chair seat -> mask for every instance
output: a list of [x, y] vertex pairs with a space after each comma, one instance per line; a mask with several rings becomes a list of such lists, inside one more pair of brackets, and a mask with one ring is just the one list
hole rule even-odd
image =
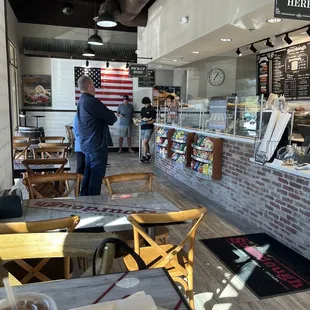
[[[49, 278], [49, 279], [54, 280], [64, 279], [64, 258], [51, 258], [47, 263], [40, 271], [43, 274]], [[14, 277], [20, 281], [29, 273], [25, 270], [14, 261], [9, 261], [3, 265], [5, 269], [11, 273]], [[32, 267], [35, 267], [42, 259], [26, 259], [22, 261], [24, 261]], [[28, 283], [36, 283], [41, 281], [34, 276]], [[73, 263], [70, 258], [70, 278], [72, 275], [73, 267]]]
[[[154, 251], [154, 247], [147, 246], [140, 248], [140, 256], [147, 266], [148, 269], [154, 268], [153, 265], [159, 260], [163, 258], [159, 253]], [[186, 251], [182, 250], [174, 257], [172, 261], [173, 261], [180, 265], [184, 268], [188, 265], [187, 255]], [[123, 260], [126, 267], [129, 271], [135, 271], [138, 269], [137, 265], [135, 261], [131, 255], [126, 255]], [[184, 274], [176, 269], [170, 262], [164, 266], [172, 277], [177, 277], [184, 276]], [[158, 246], [162, 249], [167, 253], [169, 253], [178, 246], [171, 244], [165, 244]]]
[[[167, 241], [169, 234], [169, 229], [165, 226], [159, 226], [155, 228], [155, 239], [156, 243], [160, 244], [164, 244], [168, 242]], [[116, 233], [131, 247], [135, 246], [134, 245], [134, 241], [133, 230], [129, 230], [125, 231], [121, 231]], [[140, 244], [141, 246], [146, 243], [145, 242], [143, 238], [141, 236], [140, 238]]]

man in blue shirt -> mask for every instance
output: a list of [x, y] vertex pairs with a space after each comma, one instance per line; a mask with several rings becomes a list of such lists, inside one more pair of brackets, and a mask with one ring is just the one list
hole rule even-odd
[[81, 150], [85, 155], [85, 168], [81, 191], [81, 196], [100, 195], [101, 191], [102, 178], [105, 176], [108, 154], [108, 141], [109, 131], [108, 126], [113, 124], [118, 120], [113, 111], [109, 110], [102, 102], [94, 97], [95, 93], [95, 87], [92, 79], [87, 76], [82, 76], [78, 81], [78, 85], [80, 89], [81, 93], [77, 108], [77, 115], [79, 132], [80, 138]]

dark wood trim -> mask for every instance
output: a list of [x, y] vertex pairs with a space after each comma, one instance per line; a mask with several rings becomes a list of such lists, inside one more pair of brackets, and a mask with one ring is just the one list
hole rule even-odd
[[217, 181], [221, 180], [222, 176], [222, 163], [223, 143], [223, 139], [221, 138], [215, 138], [213, 141], [213, 172], [212, 176], [213, 180], [217, 180]]
[[192, 157], [191, 159], [192, 151], [192, 144], [194, 141], [195, 137], [195, 133], [187, 133], [186, 148], [186, 167], [191, 167]]
[[[10, 136], [11, 142], [10, 140], [11, 150], [11, 161], [12, 181], [12, 186], [14, 183], [14, 172], [13, 153], [13, 128], [12, 111], [11, 102], [12, 104], [11, 91], [10, 75], [9, 58], [9, 50], [8, 45], [9, 41], [8, 32], [7, 8], [7, 1], [4, 1], [4, 5], [5, 33], [6, 46], [7, 64], [7, 68], [8, 88], [9, 106], [9, 110], [10, 130]], [[16, 52], [18, 52], [18, 49], [16, 49]]]
[[173, 142], [172, 139], [173, 135], [175, 131], [175, 129], [169, 129], [168, 132], [168, 138], [167, 136], [168, 141], [167, 150], [168, 154], [168, 158], [172, 158], [172, 154], [173, 154], [172, 150], [171, 150]]

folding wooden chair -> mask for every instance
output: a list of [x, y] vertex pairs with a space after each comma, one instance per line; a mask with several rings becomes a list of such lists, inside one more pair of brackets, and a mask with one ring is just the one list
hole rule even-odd
[[[96, 249], [107, 235], [107, 233], [99, 233], [95, 234], [91, 233], [76, 233], [54, 232], [47, 233], [21, 233], [4, 235], [0, 235], [0, 265], [2, 260], [24, 260], [28, 261], [34, 259], [41, 262], [31, 269], [31, 274], [28, 273], [22, 281], [27, 284], [27, 280], [33, 282], [37, 279], [41, 281], [48, 281], [56, 279], [56, 275], [51, 273], [51, 278], [44, 273], [48, 263], [56, 258], [63, 263], [63, 259], [59, 258], [70, 259], [68, 258], [79, 257], [88, 258], [92, 256]], [[58, 269], [60, 277], [58, 279], [70, 278], [70, 272], [59, 270]], [[1, 283], [1, 278], [3, 273], [0, 273], [0, 285]], [[69, 268], [64, 266], [66, 269], [70, 270]], [[46, 260], [49, 262], [45, 264]]]
[[154, 174], [152, 173], [125, 173], [127, 174], [123, 174], [108, 176], [103, 179], [103, 182], [107, 187], [110, 195], [117, 193], [113, 190], [111, 184], [116, 183], [128, 182], [146, 180], [145, 184], [141, 187], [139, 191], [152, 191], [152, 184], [154, 176]]
[[[16, 259], [3, 265], [4, 267], [23, 284], [27, 283], [34, 278], [35, 278], [41, 281], [50, 281], [52, 276], [55, 279], [63, 279], [61, 278], [69, 279], [71, 275], [70, 261], [70, 257], [65, 257], [64, 260], [51, 260], [43, 255], [44, 256], [24, 257], [19, 258], [37, 258], [42, 257], [42, 260], [30, 260]], [[4, 236], [9, 237], [8, 235], [18, 236], [18, 234], [22, 234], [29, 233], [33, 234], [33, 240], [37, 239], [40, 243], [39, 233], [55, 230], [64, 229], [68, 232], [72, 232], [78, 224], [81, 219], [77, 216], [73, 216], [73, 217], [50, 220], [31, 222], [22, 222], [0, 223], [0, 239]], [[5, 250], [4, 246], [1, 242], [0, 249], [0, 253]], [[36, 253], [41, 255], [40, 249], [40, 245], [36, 251]], [[64, 266], [59, 271], [59, 262]], [[3, 255], [0, 254], [0, 258], [4, 260]]]
[[48, 136], [44, 137], [40, 137], [39, 140], [40, 143], [63, 143], [65, 139], [65, 137], [59, 136]]
[[[56, 174], [36, 175], [29, 176], [23, 179], [23, 184], [27, 187], [29, 194], [29, 199], [53, 198], [58, 197], [67, 197], [74, 191], [75, 198], [79, 196], [81, 180], [82, 180], [83, 176], [79, 174], [73, 173], [54, 173]], [[47, 186], [48, 184], [49, 192], [47, 193], [42, 193], [42, 187], [39, 191], [37, 186]], [[69, 185], [71, 180], [73, 184]]]
[[[147, 266], [149, 268], [161, 268], [165, 267], [175, 282], [179, 283], [183, 286], [190, 301], [191, 308], [194, 309], [193, 280], [194, 245], [196, 232], [203, 218], [208, 211], [204, 208], [200, 208], [177, 212], [172, 212], [164, 214], [134, 214], [127, 217], [133, 226], [134, 234], [134, 248], [136, 253], [140, 256]], [[190, 230], [186, 236], [179, 245], [169, 244], [159, 245], [149, 237], [141, 225], [146, 224], [155, 224], [180, 223], [192, 220], [192, 225]], [[125, 256], [124, 262], [128, 270], [131, 271], [138, 270], [137, 265], [131, 256]], [[150, 246], [140, 247], [140, 237], [141, 235]], [[187, 243], [189, 244], [189, 250], [187, 253], [184, 248]]]
[[31, 143], [29, 142], [13, 142], [13, 157], [14, 159], [18, 159], [22, 158], [22, 157], [27, 159], [28, 157], [28, 155], [29, 147]]
[[68, 152], [67, 148], [59, 147], [42, 148], [40, 147], [41, 148], [36, 148], [32, 150], [34, 159], [45, 159], [66, 158], [67, 156], [67, 152]]

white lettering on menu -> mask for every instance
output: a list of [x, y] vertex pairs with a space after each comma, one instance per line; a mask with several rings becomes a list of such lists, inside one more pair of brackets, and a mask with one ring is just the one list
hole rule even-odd
[[287, 6], [296, 7], [306, 8], [310, 8], [310, 0], [288, 0], [288, 2]]

